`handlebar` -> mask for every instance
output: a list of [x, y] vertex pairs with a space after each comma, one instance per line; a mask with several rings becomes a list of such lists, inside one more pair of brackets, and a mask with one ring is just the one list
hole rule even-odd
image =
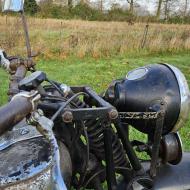
[[0, 135], [1, 135], [12, 128], [12, 127], [18, 123], [23, 119], [33, 110], [33, 106], [32, 103], [29, 98], [21, 96], [18, 96], [10, 102], [4, 106], [0, 108]]
[[10, 81], [8, 95], [9, 95], [9, 99], [13, 98], [11, 97], [13, 96], [18, 93], [19, 93], [19, 90], [18, 85], [20, 81], [24, 78], [27, 72], [27, 70], [25, 66], [24, 65], [20, 65], [17, 69], [15, 74], [11, 76]]
[[9, 94], [9, 99], [10, 101], [12, 97], [18, 93], [19, 93], [19, 90], [18, 85], [21, 80], [25, 77], [28, 70], [34, 71], [35, 70], [34, 68], [35, 64], [32, 59], [23, 59], [19, 57], [12, 56], [8, 57], [4, 51], [0, 49], [0, 67], [2, 67], [6, 70], [11, 74], [9, 87], [8, 96]]

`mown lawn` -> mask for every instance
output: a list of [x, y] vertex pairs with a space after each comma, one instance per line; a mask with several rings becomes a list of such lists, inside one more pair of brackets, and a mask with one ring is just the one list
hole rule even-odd
[[[91, 58], [80, 59], [74, 58], [69, 58], [63, 61], [57, 60], [39, 60], [37, 66], [38, 70], [45, 71], [51, 79], [59, 81], [71, 85], [86, 85], [90, 86], [98, 92], [105, 90], [110, 82], [114, 79], [119, 78], [125, 76], [128, 71], [134, 68], [151, 63], [166, 62], [176, 66], [182, 70], [187, 78], [189, 85], [190, 83], [190, 55], [186, 54], [181, 54], [177, 55], [169, 55], [155, 56], [151, 56], [140, 58], [139, 57], [133, 58], [120, 57], [101, 59], [96, 60]], [[8, 87], [8, 75], [4, 71], [0, 70], [0, 105], [4, 104], [7, 100], [6, 92]], [[190, 121], [181, 131], [182, 138], [184, 145], [185, 150], [190, 150]], [[131, 132], [133, 137], [137, 138], [144, 137], [135, 131]]]

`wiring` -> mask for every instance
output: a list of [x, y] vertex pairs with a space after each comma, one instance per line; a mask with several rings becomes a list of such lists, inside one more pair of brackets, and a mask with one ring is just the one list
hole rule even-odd
[[71, 103], [69, 102], [71, 102], [76, 98], [81, 95], [87, 95], [87, 94], [83, 92], [80, 92], [74, 95], [63, 104], [59, 109], [51, 118], [52, 121], [54, 121], [59, 115], [65, 107], [69, 104]]

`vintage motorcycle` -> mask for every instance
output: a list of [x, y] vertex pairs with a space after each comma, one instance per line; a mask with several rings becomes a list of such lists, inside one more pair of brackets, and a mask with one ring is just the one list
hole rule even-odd
[[[85, 86], [73, 87], [51, 80], [43, 71], [35, 71], [35, 65], [32, 56], [26, 21], [23, 10], [24, 0], [5, 0], [3, 10], [21, 12], [26, 39], [28, 58], [23, 58], [16, 56], [7, 56], [3, 50], [0, 51], [0, 65], [10, 73], [9, 102], [0, 109], [0, 189], [5, 190], [40, 190], [91, 189], [100, 190], [104, 189], [135, 190], [151, 189], [160, 190], [185, 190], [190, 189], [190, 154], [182, 152], [182, 145], [178, 131], [188, 119], [190, 110], [190, 92], [184, 75], [175, 67], [168, 64], [154, 64], [139, 68], [129, 72], [125, 78], [113, 81], [103, 95], [98, 95], [89, 87]], [[130, 138], [130, 126], [147, 135], [147, 139], [135, 140]], [[144, 161], [139, 158], [137, 152], [145, 153]], [[27, 71], [33, 73], [26, 76]], [[108, 186], [104, 187], [106, 181]]]

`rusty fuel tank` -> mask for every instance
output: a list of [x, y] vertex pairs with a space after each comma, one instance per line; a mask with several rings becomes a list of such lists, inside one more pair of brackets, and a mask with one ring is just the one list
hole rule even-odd
[[32, 126], [27, 126], [18, 127], [11, 131], [0, 137], [0, 190], [45, 190], [52, 190], [52, 158], [50, 145], [48, 141]]

